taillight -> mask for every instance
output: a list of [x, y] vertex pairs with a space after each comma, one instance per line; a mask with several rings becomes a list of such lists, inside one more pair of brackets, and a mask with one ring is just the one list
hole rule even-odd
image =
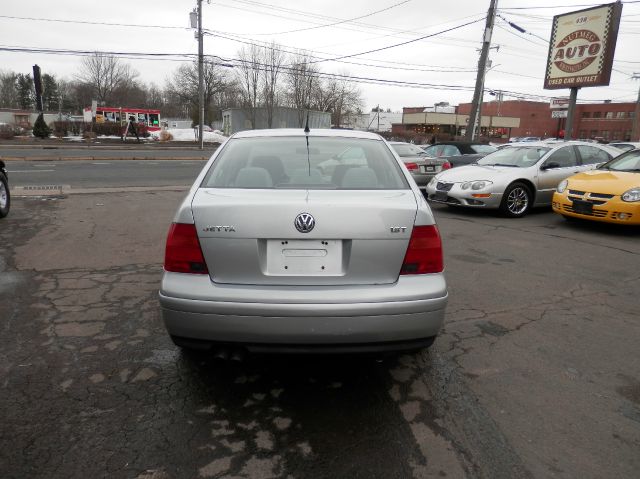
[[166, 271], [173, 272], [199, 274], [208, 274], [208, 270], [202, 252], [194, 224], [173, 223], [170, 228], [167, 239], [166, 245], [164, 267]]
[[451, 163], [447, 161], [445, 161], [442, 166], [442, 170], [444, 170], [451, 169], [452, 167]]
[[436, 225], [429, 225], [427, 226], [414, 226], [400, 273], [401, 275], [436, 273], [442, 272], [444, 268], [443, 261], [443, 255], [441, 239]]
[[419, 169], [418, 164], [413, 162], [408, 162], [410, 163], [405, 163], [405, 167], [410, 171], [414, 171]]

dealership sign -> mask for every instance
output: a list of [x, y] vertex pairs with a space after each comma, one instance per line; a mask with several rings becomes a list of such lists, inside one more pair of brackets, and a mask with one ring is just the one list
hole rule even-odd
[[618, 2], [556, 16], [554, 16], [547, 66], [543, 88], [551, 89], [609, 85], [611, 70], [619, 26], [622, 8], [622, 4]]

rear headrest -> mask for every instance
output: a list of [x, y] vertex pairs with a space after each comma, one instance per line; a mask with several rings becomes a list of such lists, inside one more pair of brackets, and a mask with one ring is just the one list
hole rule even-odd
[[273, 182], [271, 176], [266, 169], [257, 167], [248, 167], [240, 169], [236, 177], [235, 186], [241, 188], [269, 188], [273, 186]]
[[347, 170], [342, 181], [342, 188], [378, 188], [378, 179], [374, 170], [367, 167], [355, 167]]

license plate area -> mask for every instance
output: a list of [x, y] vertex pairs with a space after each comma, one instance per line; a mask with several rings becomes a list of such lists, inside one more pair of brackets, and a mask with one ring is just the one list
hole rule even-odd
[[588, 215], [593, 215], [593, 205], [591, 202], [575, 199], [577, 200], [573, 200], [573, 211], [576, 213]]
[[266, 256], [266, 274], [276, 276], [332, 276], [344, 274], [342, 257], [343, 249], [341, 240], [301, 240], [271, 239], [267, 241]]
[[423, 165], [420, 168], [421, 172], [424, 173], [435, 172], [435, 166]]
[[445, 191], [436, 191], [434, 196], [434, 200], [437, 201], [446, 202], [448, 198], [448, 193]]

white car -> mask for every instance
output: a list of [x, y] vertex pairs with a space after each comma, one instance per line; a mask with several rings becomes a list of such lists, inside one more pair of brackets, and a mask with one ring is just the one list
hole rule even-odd
[[430, 201], [456, 206], [489, 209], [499, 209], [508, 217], [522, 217], [533, 206], [551, 206], [553, 194], [561, 181], [572, 175], [595, 168], [599, 164], [606, 162], [622, 153], [619, 149], [603, 145], [572, 141], [559, 144], [551, 144], [543, 142], [522, 143], [503, 148], [482, 158], [475, 164], [464, 166], [441, 172], [435, 176], [427, 186], [427, 196]]

